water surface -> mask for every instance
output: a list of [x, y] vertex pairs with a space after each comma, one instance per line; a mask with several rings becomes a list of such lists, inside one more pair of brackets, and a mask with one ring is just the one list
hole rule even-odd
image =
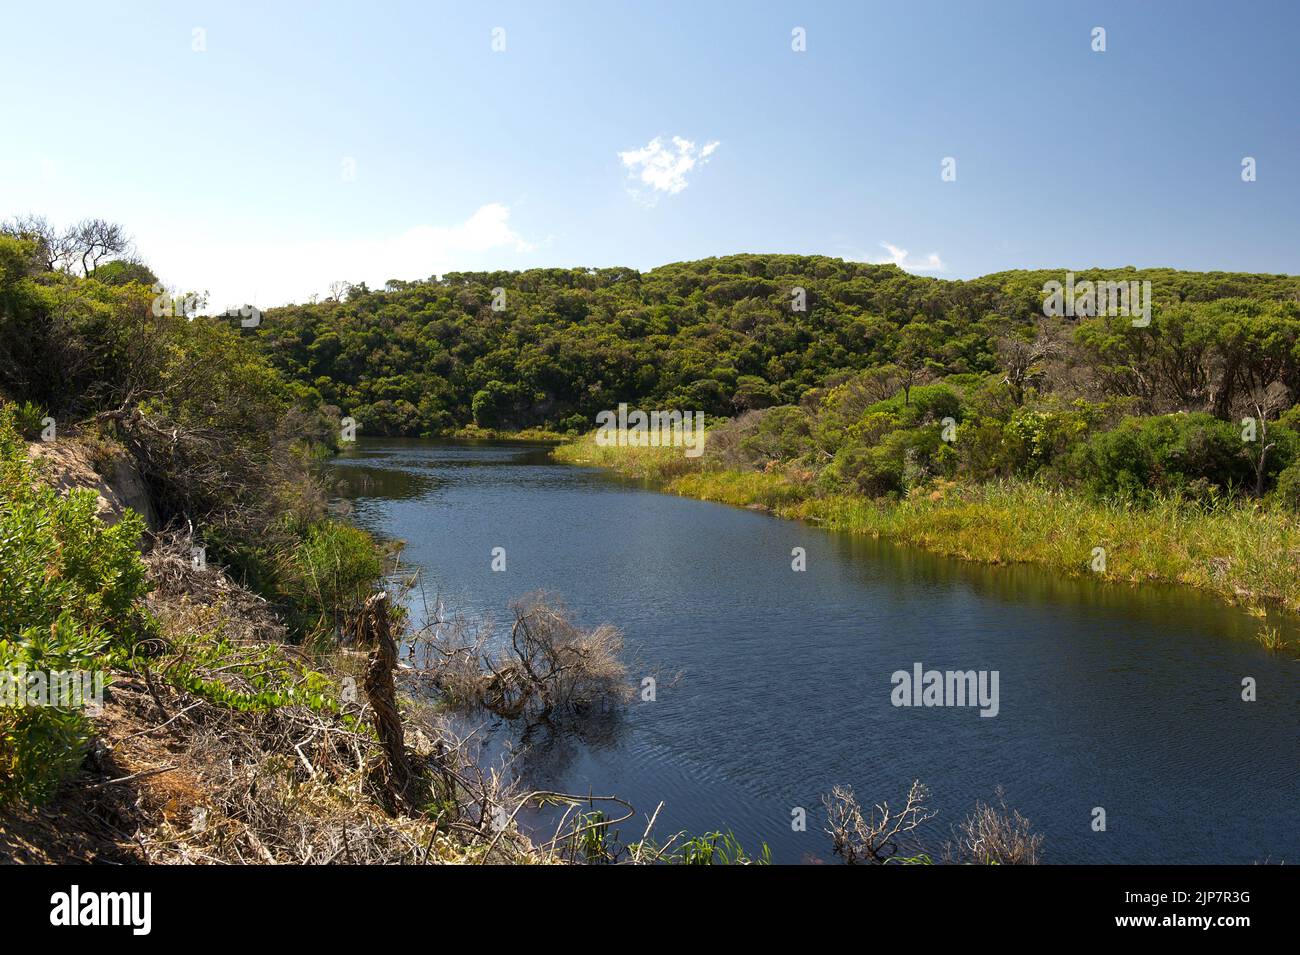
[[[1046, 862], [1204, 863], [1300, 860], [1296, 664], [1253, 643], [1260, 621], [1190, 590], [1161, 586], [1131, 588], [1060, 577], [1030, 568], [987, 568], [753, 512], [663, 494], [600, 471], [551, 463], [543, 445], [458, 445], [370, 438], [334, 462], [360, 525], [407, 542], [403, 561], [421, 569], [425, 593], [467, 614], [506, 618], [508, 601], [540, 588], [561, 595], [584, 626], [609, 622], [623, 630], [636, 679], [653, 668], [682, 677], [616, 718], [597, 721], [582, 738], [544, 741], [517, 766], [535, 788], [620, 795], [636, 805], [640, 824], [626, 823], [624, 836], [635, 838], [660, 799], [666, 802], [655, 832], [732, 830], [749, 849], [768, 843], [777, 862], [812, 861], [829, 856], [820, 796], [836, 784], [851, 784], [865, 803], [901, 800], [913, 778], [929, 784], [937, 815], [924, 836], [937, 849], [976, 800], [992, 800], [997, 789], [1043, 833]], [[975, 708], [901, 708], [891, 705], [891, 675], [920, 661], [929, 670], [998, 670], [1000, 712], [983, 719]], [[1257, 680], [1258, 701], [1241, 701], [1242, 678]], [[806, 549], [807, 571], [791, 571], [793, 547]], [[794, 808], [807, 810], [807, 832], [791, 831]], [[1094, 806], [1106, 809], [1106, 832], [1091, 831]], [[506, 572], [490, 569], [495, 547], [506, 549]]]

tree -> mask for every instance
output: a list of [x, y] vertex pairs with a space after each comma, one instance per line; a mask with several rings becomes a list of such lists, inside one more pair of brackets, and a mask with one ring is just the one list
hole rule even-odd
[[103, 261], [128, 256], [132, 249], [132, 242], [121, 225], [97, 218], [83, 220], [73, 226], [61, 229], [54, 226], [43, 216], [27, 215], [8, 220], [0, 229], [5, 234], [35, 240], [40, 258], [47, 271], [62, 271], [90, 276]]
[[95, 278], [105, 284], [118, 286], [134, 283], [152, 286], [160, 280], [148, 266], [141, 262], [130, 259], [116, 259], [101, 266], [95, 271]]
[[1270, 386], [1254, 390], [1250, 397], [1250, 410], [1253, 414], [1253, 429], [1252, 440], [1245, 442], [1243, 453], [1251, 463], [1255, 477], [1255, 495], [1260, 498], [1264, 495], [1269, 454], [1277, 445], [1276, 439], [1270, 441], [1268, 419], [1270, 415], [1275, 415], [1289, 405], [1287, 389], [1278, 382]]
[[32, 241], [36, 244], [38, 258], [46, 271], [67, 270], [74, 258], [75, 234], [73, 228], [57, 229], [45, 217], [30, 214], [12, 218], [0, 226], [0, 233]]
[[1005, 373], [1004, 383], [1007, 385], [1015, 405], [1020, 406], [1024, 401], [1026, 388], [1035, 385], [1044, 375], [1044, 364], [1059, 353], [1060, 345], [1053, 328], [1045, 322], [1040, 322], [1035, 336], [1032, 341], [1014, 334], [1006, 335], [997, 340], [996, 346], [999, 362]]
[[902, 383], [905, 405], [910, 402], [911, 387], [924, 381], [928, 370], [929, 361], [938, 338], [937, 330], [927, 322], [915, 319], [899, 330], [899, 343], [896, 349], [896, 363], [902, 373]]
[[96, 218], [84, 220], [74, 227], [74, 250], [80, 264], [82, 274], [88, 276], [93, 274], [100, 263], [107, 259], [125, 256], [131, 250], [132, 244], [123, 227], [119, 224]]

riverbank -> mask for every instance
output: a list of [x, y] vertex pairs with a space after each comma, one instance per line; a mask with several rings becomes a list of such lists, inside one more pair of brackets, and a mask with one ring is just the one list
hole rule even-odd
[[506, 430], [481, 427], [473, 423], [465, 426], [447, 431], [438, 435], [439, 439], [458, 441], [543, 442], [558, 443], [566, 440], [571, 436], [541, 427], [527, 428], [516, 430]]
[[[0, 617], [20, 633], [19, 641], [0, 641], [0, 738], [0, 863], [227, 864], [547, 862], [515, 825], [501, 827], [481, 807], [502, 810], [516, 796], [502, 788], [396, 665], [396, 644], [406, 633], [386, 594], [374, 594], [350, 620], [345, 642], [293, 641], [284, 610], [210, 559], [191, 532], [158, 526], [157, 507], [129, 451], [102, 434], [68, 428], [53, 442], [25, 443], [12, 428], [9, 409], [0, 403]], [[39, 695], [55, 673], [84, 673], [89, 695], [54, 703]], [[43, 678], [14, 682], [14, 672]]]
[[551, 453], [560, 462], [601, 467], [629, 477], [651, 481], [665, 492], [742, 507], [761, 509], [783, 518], [807, 521], [830, 530], [867, 534], [964, 560], [993, 564], [1032, 563], [1073, 577], [1094, 574], [1110, 582], [1137, 585], [1152, 582], [1183, 584], [1211, 593], [1262, 618], [1271, 610], [1300, 615], [1300, 518], [1259, 505], [1222, 505], [1210, 508], [1168, 498], [1147, 507], [1091, 500], [1079, 492], [1028, 482], [961, 484], [939, 480], [898, 501], [820, 492], [809, 473], [796, 470], [744, 471], [723, 468], [706, 458], [689, 459], [677, 448], [600, 447], [591, 434], [558, 447]]

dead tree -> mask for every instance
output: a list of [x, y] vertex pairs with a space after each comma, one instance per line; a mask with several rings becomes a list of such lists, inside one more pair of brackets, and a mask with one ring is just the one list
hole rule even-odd
[[917, 780], [911, 785], [904, 808], [896, 813], [886, 801], [878, 804], [870, 815], [864, 814], [851, 787], [836, 786], [829, 795], [822, 797], [828, 815], [828, 834], [832, 837], [833, 851], [849, 864], [884, 864], [898, 853], [902, 838], [935, 816], [935, 812], [924, 806], [930, 790]]
[[[1275, 382], [1264, 388], [1252, 389], [1248, 398], [1248, 410], [1252, 415], [1254, 432], [1248, 440], [1254, 447], [1243, 446], [1242, 454], [1248, 459], [1255, 474], [1255, 497], [1263, 497], [1265, 491], [1269, 453], [1276, 447], [1276, 439], [1270, 440], [1268, 423], [1270, 415], [1274, 416], [1290, 405], [1290, 395], [1287, 388], [1280, 383]], [[1243, 426], [1252, 420], [1248, 418], [1242, 420]]]
[[950, 861], [973, 864], [1022, 865], [1038, 865], [1043, 839], [1042, 835], [1033, 833], [1030, 822], [1017, 811], [1008, 809], [1000, 786], [997, 791], [998, 807], [978, 801], [973, 813], [965, 819], [956, 832], [957, 844], [948, 846], [947, 855]]
[[364, 642], [372, 647], [364, 678], [364, 688], [372, 713], [372, 720], [382, 748], [382, 757], [371, 776], [384, 809], [394, 816], [404, 808], [411, 809], [419, 777], [407, 754], [403, 725], [397, 702], [393, 672], [397, 665], [397, 646], [392, 636], [387, 593], [381, 592], [369, 597], [363, 606], [358, 629]]

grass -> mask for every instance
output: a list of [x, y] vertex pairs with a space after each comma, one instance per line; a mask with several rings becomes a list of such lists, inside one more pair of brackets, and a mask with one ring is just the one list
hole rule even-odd
[[1257, 640], [1264, 649], [1270, 652], [1280, 652], [1286, 647], [1286, 641], [1282, 636], [1279, 628], [1267, 626], [1263, 626], [1257, 636]]
[[515, 430], [486, 428], [473, 424], [447, 431], [441, 437], [459, 440], [559, 442], [567, 439], [570, 435], [538, 427]]
[[626, 476], [648, 480], [665, 481], [699, 471], [700, 458], [687, 458], [682, 447], [654, 447], [632, 448], [608, 445], [602, 446], [596, 442], [595, 434], [591, 433], [560, 445], [551, 452], [555, 459], [567, 463], [606, 468]]
[[[867, 534], [965, 560], [993, 564], [1028, 563], [1070, 575], [1096, 574], [1110, 581], [1135, 583], [1159, 581], [1187, 585], [1257, 610], [1269, 606], [1300, 614], [1300, 515], [1247, 502], [1206, 506], [1172, 496], [1147, 506], [1095, 500], [1078, 491], [1029, 482], [1002, 482], [974, 485], [937, 481], [900, 500], [875, 500], [858, 495], [820, 493], [812, 483], [779, 471], [758, 472], [719, 469], [685, 457], [679, 448], [598, 447], [590, 435], [554, 450], [556, 460], [604, 467], [625, 475], [657, 481], [666, 492], [737, 506], [760, 507], [784, 518], [804, 520], [828, 529]], [[1094, 570], [1094, 547], [1105, 549], [1105, 571]]]

